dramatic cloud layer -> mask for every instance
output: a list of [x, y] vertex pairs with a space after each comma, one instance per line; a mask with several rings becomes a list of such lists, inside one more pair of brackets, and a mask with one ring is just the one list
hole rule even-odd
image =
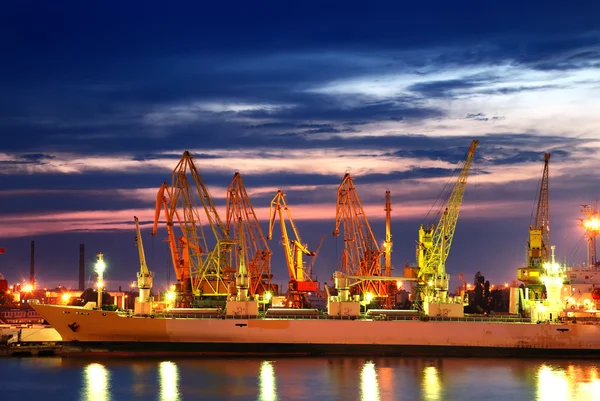
[[[156, 191], [163, 181], [171, 182], [171, 173], [184, 150], [190, 150], [218, 208], [224, 215], [225, 191], [235, 171], [241, 172], [259, 217], [266, 224], [269, 203], [278, 188], [284, 190], [305, 238], [312, 245], [332, 230], [337, 187], [346, 171], [351, 173], [379, 238], [383, 239], [383, 196], [390, 189], [393, 199], [395, 266], [413, 261], [416, 234], [445, 185], [451, 185], [472, 138], [480, 140], [448, 266], [450, 273], [482, 271], [496, 281], [511, 281], [523, 259], [527, 229], [537, 194], [544, 152], [551, 152], [551, 219], [560, 257], [572, 263], [583, 263], [582, 233], [576, 226], [580, 205], [597, 199], [600, 180], [594, 172], [600, 160], [600, 122], [596, 114], [600, 104], [600, 6], [591, 2], [572, 6], [515, 2], [442, 2], [424, 5], [387, 4], [334, 7], [308, 1], [294, 7], [286, 3], [165, 5], [151, 2], [85, 4], [67, 1], [33, 5], [25, 1], [4, 5], [0, 35], [5, 39], [0, 67], [0, 183], [0, 237], [7, 250], [0, 269], [14, 281], [28, 262], [24, 244], [34, 238], [47, 244], [47, 268], [57, 270], [48, 280], [64, 277], [78, 257], [66, 261], [59, 245], [80, 240], [96, 253], [111, 243], [114, 280], [129, 280], [135, 271], [135, 252], [112, 239], [131, 234], [133, 214], [149, 224], [153, 218]], [[340, 249], [327, 240], [316, 268], [323, 278], [333, 272]], [[156, 248], [164, 261], [165, 248]]]

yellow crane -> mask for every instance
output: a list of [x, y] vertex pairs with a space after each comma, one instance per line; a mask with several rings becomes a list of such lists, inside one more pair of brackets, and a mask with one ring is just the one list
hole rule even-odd
[[453, 240], [469, 172], [479, 140], [473, 140], [468, 150], [467, 155], [452, 191], [447, 201], [443, 212], [437, 224], [426, 228], [421, 224], [419, 231], [419, 239], [417, 244], [418, 282], [416, 290], [417, 301], [426, 302], [432, 302], [436, 300], [441, 303], [446, 303], [449, 281], [449, 276], [446, 271], [445, 265]]
[[[318, 287], [318, 283], [312, 281], [311, 277], [306, 274], [303, 256], [315, 256], [315, 253], [308, 249], [307, 245], [303, 244], [285, 199], [285, 195], [280, 189], [271, 201], [270, 208], [270, 220], [268, 238], [271, 241], [276, 218], [279, 217], [282, 236], [282, 244], [284, 248], [287, 266], [290, 278], [288, 290], [288, 301], [291, 307], [299, 308], [308, 306], [309, 302], [306, 298], [307, 293], [317, 291]], [[286, 215], [291, 227], [294, 235], [294, 239], [289, 239], [285, 221]]]
[[544, 264], [550, 261], [549, 250], [550, 238], [549, 215], [549, 167], [550, 153], [544, 153], [544, 164], [537, 202], [536, 212], [532, 223], [529, 227], [529, 236], [527, 250], [527, 257], [526, 266], [517, 270], [517, 278], [526, 285], [532, 293], [531, 299], [541, 299], [545, 290], [545, 286], [542, 281], [542, 277], [545, 273], [544, 268]]
[[152, 311], [152, 304], [151, 291], [153, 283], [153, 273], [149, 271], [146, 262], [142, 239], [140, 230], [138, 217], [134, 215], [134, 219], [136, 228], [136, 241], [138, 249], [140, 264], [140, 270], [137, 274], [139, 295], [135, 300], [134, 313], [137, 315], [149, 315]]

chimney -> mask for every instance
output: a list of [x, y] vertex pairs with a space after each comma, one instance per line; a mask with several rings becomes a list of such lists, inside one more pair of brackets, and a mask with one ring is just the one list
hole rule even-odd
[[34, 261], [35, 254], [34, 256], [35, 250], [35, 243], [33, 239], [31, 242], [30, 263], [30, 283], [33, 287], [35, 284], [35, 259]]
[[84, 248], [85, 248], [84, 244], [80, 244], [79, 266], [79, 283], [78, 288], [81, 292], [85, 290], [84, 285], [85, 287], [85, 264], [84, 259], [85, 261], [84, 254], [85, 253]]

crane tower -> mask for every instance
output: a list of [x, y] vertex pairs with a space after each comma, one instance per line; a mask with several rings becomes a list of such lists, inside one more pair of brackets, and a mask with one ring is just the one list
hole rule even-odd
[[529, 227], [529, 237], [527, 251], [527, 258], [525, 267], [518, 269], [517, 274], [519, 280], [524, 283], [531, 293], [530, 297], [533, 299], [541, 299], [545, 290], [545, 286], [541, 278], [545, 275], [544, 265], [550, 261], [550, 252], [549, 201], [549, 167], [550, 153], [544, 153], [544, 164], [537, 202], [536, 212], [533, 218], [533, 222]]
[[[419, 239], [417, 245], [417, 255], [418, 271], [417, 276], [419, 281], [416, 287], [416, 296], [417, 306], [421, 307], [426, 314], [441, 313], [440, 305], [447, 305], [447, 295], [449, 284], [449, 276], [446, 271], [446, 262], [454, 236], [467, 180], [476, 149], [478, 145], [478, 140], [473, 140], [468, 150], [467, 155], [456, 182], [450, 194], [438, 223], [427, 228], [421, 225], [419, 231]], [[455, 311], [449, 313], [462, 315], [462, 301]], [[445, 310], [452, 309], [449, 305]], [[439, 306], [431, 306], [437, 304]]]

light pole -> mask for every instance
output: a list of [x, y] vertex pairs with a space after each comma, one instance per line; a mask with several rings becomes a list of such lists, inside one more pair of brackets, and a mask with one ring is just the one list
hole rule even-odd
[[106, 265], [103, 259], [103, 254], [99, 253], [97, 256], [98, 259], [95, 265], [95, 270], [97, 274], [98, 278], [97, 284], [98, 294], [98, 300], [97, 304], [98, 308], [102, 309], [102, 302], [103, 280], [103, 275], [105, 268], [106, 270]]

